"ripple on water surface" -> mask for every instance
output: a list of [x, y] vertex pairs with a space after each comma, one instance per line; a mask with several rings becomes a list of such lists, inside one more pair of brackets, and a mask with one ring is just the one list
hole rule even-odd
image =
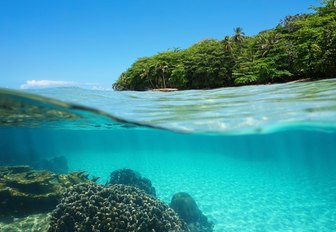
[[89, 90], [77, 88], [62, 88], [31, 90], [30, 92], [57, 99], [98, 109], [117, 117], [125, 120], [167, 129], [188, 132], [232, 133], [239, 134], [274, 131], [287, 126], [293, 126], [304, 125], [305, 129], [308, 125], [322, 127], [335, 127], [336, 109], [336, 79], [330, 79], [311, 82], [293, 83], [225, 88], [210, 90], [194, 90], [163, 93], [164, 92], [124, 92]]

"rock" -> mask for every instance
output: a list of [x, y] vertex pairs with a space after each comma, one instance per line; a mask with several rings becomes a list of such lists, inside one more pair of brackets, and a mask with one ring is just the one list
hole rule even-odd
[[181, 219], [187, 223], [189, 228], [191, 232], [212, 232], [213, 230], [213, 223], [209, 222], [206, 216], [202, 214], [202, 213], [199, 209], [194, 199], [187, 193], [183, 192], [179, 192], [174, 195], [169, 206], [177, 213]]
[[40, 213], [53, 210], [59, 202], [62, 195], [66, 189], [76, 184], [84, 182], [90, 182], [88, 175], [84, 172], [74, 172], [67, 174], [57, 174], [46, 171], [37, 171], [28, 166], [4, 166], [0, 168], [0, 215], [9, 215], [22, 216], [34, 213]]
[[120, 170], [113, 171], [110, 175], [110, 180], [107, 184], [122, 184], [130, 186], [136, 187], [143, 190], [148, 194], [153, 195], [151, 196], [156, 196], [156, 192], [154, 187], [152, 185], [151, 181], [148, 179], [143, 177], [138, 173], [131, 169], [118, 169]]
[[32, 162], [31, 165], [33, 167], [36, 169], [43, 170], [45, 170], [60, 174], [64, 174], [68, 173], [69, 169], [67, 160], [65, 156], [60, 156], [50, 159], [43, 159]]
[[90, 183], [85, 183], [74, 186], [66, 192], [61, 202], [52, 213], [51, 222], [48, 232], [81, 231], [118, 231], [122, 232], [133, 231], [140, 231], [147, 232], [151, 231], [166, 232], [170, 231], [183, 232], [189, 231], [185, 223], [181, 221], [176, 213], [165, 204], [152, 196], [147, 194], [142, 190], [135, 187], [118, 184], [106, 186]]

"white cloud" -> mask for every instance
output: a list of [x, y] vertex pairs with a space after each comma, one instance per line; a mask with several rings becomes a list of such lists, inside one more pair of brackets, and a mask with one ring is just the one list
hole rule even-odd
[[39, 88], [53, 87], [68, 86], [72, 86], [76, 83], [72, 82], [64, 81], [44, 80], [29, 80], [20, 86], [21, 89]]
[[68, 87], [72, 86], [79, 87], [95, 87], [98, 85], [99, 87], [99, 84], [95, 83], [84, 83], [68, 81], [64, 81], [46, 80], [29, 80], [20, 86], [21, 89], [46, 88], [55, 87]]
[[107, 88], [100, 86], [98, 86], [94, 85], [93, 87], [92, 85], [92, 90], [107, 91], [112, 91], [112, 88]]

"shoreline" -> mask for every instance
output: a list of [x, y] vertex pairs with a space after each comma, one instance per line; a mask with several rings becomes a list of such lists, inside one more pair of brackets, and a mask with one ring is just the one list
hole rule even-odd
[[261, 84], [251, 84], [241, 85], [231, 86], [227, 86], [212, 88], [194, 89], [186, 89], [168, 88], [162, 88], [143, 90], [115, 90], [118, 91], [128, 91], [141, 92], [145, 91], [164, 92], [186, 91], [187, 90], [211, 90], [223, 88], [233, 88], [247, 86], [254, 86], [267, 85], [282, 84], [308, 82], [312, 82], [316, 81], [332, 79], [336, 79], [336, 77], [331, 77], [329, 78], [308, 78], [300, 79], [284, 82], [265, 83]]

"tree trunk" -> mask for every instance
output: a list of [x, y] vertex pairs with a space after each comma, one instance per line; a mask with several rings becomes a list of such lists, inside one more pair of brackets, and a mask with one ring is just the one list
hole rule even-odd
[[164, 71], [162, 74], [163, 86], [163, 88], [166, 88], [166, 85], [164, 75]]

